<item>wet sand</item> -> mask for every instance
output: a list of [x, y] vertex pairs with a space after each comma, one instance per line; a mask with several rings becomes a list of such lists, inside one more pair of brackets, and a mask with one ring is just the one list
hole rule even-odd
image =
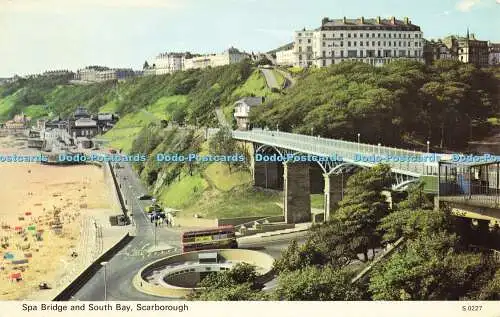
[[[112, 208], [112, 201], [103, 170], [99, 167], [90, 165], [58, 166], [43, 165], [39, 163], [10, 163], [0, 162], [0, 240], [2, 244], [0, 248], [0, 300], [24, 299], [34, 292], [38, 292], [38, 283], [45, 282], [54, 287], [64, 274], [77, 261], [83, 261], [83, 258], [71, 257], [71, 253], [79, 248], [82, 237], [86, 211], [97, 209], [108, 210]], [[36, 155], [38, 152], [27, 149], [12, 138], [0, 138], [0, 155], [20, 154], [27, 155]], [[23, 280], [17, 281], [11, 279], [12, 273], [20, 273]], [[13, 264], [12, 260], [27, 260], [28, 264]]]

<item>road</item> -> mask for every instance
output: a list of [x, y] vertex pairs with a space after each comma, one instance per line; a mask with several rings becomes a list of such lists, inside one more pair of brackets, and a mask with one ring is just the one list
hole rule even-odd
[[272, 88], [281, 89], [280, 85], [278, 83], [272, 68], [271, 69], [262, 68], [260, 69], [266, 80], [268, 87], [272, 89]]
[[[150, 204], [150, 201], [140, 201], [136, 198], [139, 194], [147, 192], [135, 173], [129, 164], [121, 164], [122, 169], [115, 169], [119, 182], [124, 190], [124, 196], [133, 213], [133, 218], [136, 228], [136, 235], [132, 241], [112, 258], [106, 266], [107, 280], [107, 300], [165, 300], [164, 298], [160, 298], [144, 294], [137, 291], [132, 285], [132, 279], [139, 269], [149, 263], [166, 255], [148, 256], [147, 249], [153, 246], [154, 242], [154, 226], [142, 211], [146, 205]], [[102, 267], [73, 297], [74, 300], [91, 301], [95, 301], [104, 300], [104, 271]], [[160, 228], [157, 232], [157, 241], [163, 243], [170, 245], [176, 248], [180, 248], [180, 232], [173, 229]]]
[[[136, 229], [136, 234], [133, 240], [110, 260], [106, 266], [107, 284], [107, 300], [126, 301], [154, 301], [171, 299], [156, 297], [139, 292], [132, 286], [132, 280], [136, 273], [144, 266], [149, 263], [166, 256], [167, 255], [150, 255], [146, 250], [154, 245], [154, 227], [143, 212], [145, 206], [149, 205], [152, 201], [139, 201], [136, 196], [147, 192], [130, 165], [121, 163], [122, 169], [114, 169], [118, 180], [123, 189], [124, 197], [131, 209]], [[276, 258], [280, 256], [282, 249], [286, 248], [291, 238], [296, 238], [299, 242], [303, 241], [299, 234], [282, 235], [248, 243], [240, 243], [241, 248], [257, 249]], [[104, 269], [102, 268], [73, 296], [73, 300], [90, 301], [104, 301]], [[167, 244], [177, 249], [176, 254], [180, 248], [180, 230], [171, 228], [160, 228], [156, 231], [158, 244]]]

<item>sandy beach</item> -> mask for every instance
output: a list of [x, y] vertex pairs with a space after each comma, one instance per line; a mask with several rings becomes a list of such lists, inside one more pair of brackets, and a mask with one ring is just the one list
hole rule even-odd
[[[24, 299], [38, 291], [38, 285], [43, 281], [54, 287], [76, 262], [85, 260], [78, 252], [82, 252], [81, 245], [86, 243], [83, 238], [90, 239], [83, 230], [87, 224], [85, 215], [97, 210], [111, 211], [113, 207], [113, 199], [102, 168], [90, 165], [58, 166], [43, 165], [39, 163], [0, 163], [0, 237], [2, 244], [0, 248], [0, 300]], [[36, 156], [37, 152], [25, 148], [23, 144], [10, 137], [0, 137], [0, 155], [22, 154]], [[17, 282], [13, 275], [21, 278]], [[77, 254], [72, 256], [74, 250]]]

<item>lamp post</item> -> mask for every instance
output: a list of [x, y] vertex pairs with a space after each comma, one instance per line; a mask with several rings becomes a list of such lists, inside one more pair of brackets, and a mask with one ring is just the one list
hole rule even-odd
[[360, 133], [357, 133], [357, 137], [358, 149], [358, 153], [360, 150]]
[[428, 139], [426, 143], [427, 143], [427, 153], [431, 152], [430, 151], [430, 142]]
[[104, 261], [100, 263], [103, 267], [104, 269], [104, 301], [107, 301], [107, 269], [106, 269], [108, 262]]

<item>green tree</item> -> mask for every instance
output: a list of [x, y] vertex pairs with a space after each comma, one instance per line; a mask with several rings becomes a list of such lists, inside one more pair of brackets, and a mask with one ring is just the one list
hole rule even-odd
[[375, 267], [370, 279], [369, 290], [374, 300], [456, 300], [464, 298], [471, 298], [484, 284], [486, 279], [493, 275], [496, 265], [487, 257], [481, 254], [465, 253], [461, 251], [458, 237], [445, 231], [429, 234], [423, 234], [416, 239], [408, 241], [404, 249], [390, 257], [386, 263]]
[[275, 300], [302, 301], [313, 301], [360, 300], [362, 293], [351, 282], [353, 275], [351, 271], [335, 269], [329, 266], [320, 268], [314, 267], [308, 267], [295, 271], [281, 273], [278, 279], [278, 284], [272, 296]]
[[244, 300], [262, 300], [266, 299], [266, 295], [260, 291], [263, 286], [258, 281], [259, 276], [256, 271], [254, 266], [247, 263], [239, 263], [230, 270], [210, 274], [201, 281], [198, 285], [201, 289], [191, 294], [187, 299], [194, 300], [222, 300], [220, 301], [227, 300], [233, 301]]
[[387, 165], [378, 165], [372, 168], [359, 171], [349, 178], [344, 198], [339, 203], [339, 208], [334, 217], [343, 223], [345, 230], [344, 235], [346, 240], [350, 242], [353, 248], [364, 254], [365, 260], [368, 260], [368, 249], [376, 247], [380, 239], [377, 229], [379, 222], [388, 213], [388, 205], [385, 197], [381, 192], [390, 185], [390, 167]]
[[[246, 151], [242, 146], [238, 145], [237, 141], [232, 137], [232, 132], [229, 127], [222, 127], [214, 136], [210, 138], [209, 143], [209, 150], [211, 154], [225, 156], [229, 157], [243, 153], [245, 157], [247, 156]], [[243, 166], [246, 159], [242, 162], [231, 160], [225, 160], [231, 174], [233, 167]]]

